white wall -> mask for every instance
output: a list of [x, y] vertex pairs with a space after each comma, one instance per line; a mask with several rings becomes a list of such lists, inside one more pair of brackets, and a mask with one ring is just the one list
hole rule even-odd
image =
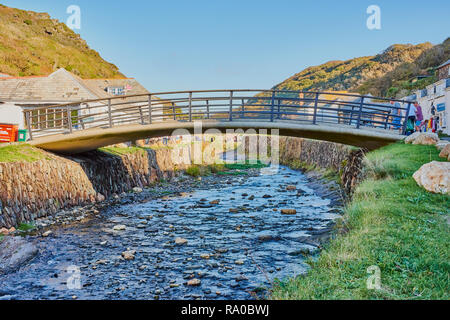
[[25, 129], [25, 123], [24, 118], [23, 111], [22, 107], [16, 106], [15, 104], [11, 103], [3, 103], [5, 104], [0, 104], [0, 123], [11, 124], [19, 125], [19, 129]]

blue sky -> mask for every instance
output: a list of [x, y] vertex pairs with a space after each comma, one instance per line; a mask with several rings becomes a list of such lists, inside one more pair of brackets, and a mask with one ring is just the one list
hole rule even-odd
[[[66, 22], [69, 15], [65, 12], [69, 5], [77, 5], [81, 8], [82, 28], [77, 30], [93, 49], [99, 51], [103, 58], [117, 65], [125, 75], [136, 78], [152, 92], [197, 89], [253, 88], [258, 89], [269, 88], [307, 67], [333, 60], [342, 60], [379, 53], [393, 43], [419, 43], [428, 41], [437, 44], [450, 37], [450, 0], [435, 0], [431, 3], [413, 0], [344, 0], [340, 1], [282, 0], [240, 0], [184, 0], [131, 0], [125, 1], [109, 0], [0, 0], [4, 5], [29, 10], [47, 12], [54, 18]], [[369, 31], [366, 26], [367, 7], [374, 4], [381, 8], [382, 29]]]

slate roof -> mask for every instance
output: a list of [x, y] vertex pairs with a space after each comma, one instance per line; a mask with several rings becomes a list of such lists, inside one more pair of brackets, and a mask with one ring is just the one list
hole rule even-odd
[[129, 94], [145, 94], [149, 92], [134, 79], [96, 79], [90, 80], [82, 79], [64, 69], [60, 69], [48, 76], [24, 77], [0, 77], [0, 101], [29, 102], [44, 102], [67, 103], [83, 100], [97, 99], [111, 97], [115, 96], [107, 92], [107, 87], [112, 86], [131, 88], [124, 93]]

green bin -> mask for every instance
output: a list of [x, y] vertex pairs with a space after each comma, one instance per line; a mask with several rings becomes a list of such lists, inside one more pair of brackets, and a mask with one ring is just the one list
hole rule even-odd
[[23, 142], [27, 141], [27, 130], [23, 129], [25, 130], [18, 130], [18, 140], [19, 142]]

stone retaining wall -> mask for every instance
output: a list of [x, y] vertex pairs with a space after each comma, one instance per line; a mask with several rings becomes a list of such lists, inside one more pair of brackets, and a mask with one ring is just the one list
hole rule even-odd
[[174, 168], [185, 170], [184, 166], [174, 165], [172, 161], [172, 150], [168, 149], [140, 151], [122, 155], [114, 155], [98, 151], [86, 153], [76, 157], [70, 157], [64, 158], [45, 152], [46, 159], [30, 163], [26, 162], [12, 163], [0, 163], [0, 228], [16, 227], [23, 222], [29, 222], [39, 218], [55, 214], [59, 209], [94, 203], [112, 195], [128, 191], [135, 187], [145, 187], [163, 179], [170, 179], [175, 173]]
[[363, 162], [364, 154], [363, 150], [348, 146], [329, 142], [320, 141], [289, 137], [280, 137], [280, 164], [289, 165], [294, 161], [298, 161], [305, 164], [318, 167], [324, 169], [331, 169], [339, 173], [341, 180], [341, 184], [346, 194], [350, 197], [361, 178], [361, 173]]

